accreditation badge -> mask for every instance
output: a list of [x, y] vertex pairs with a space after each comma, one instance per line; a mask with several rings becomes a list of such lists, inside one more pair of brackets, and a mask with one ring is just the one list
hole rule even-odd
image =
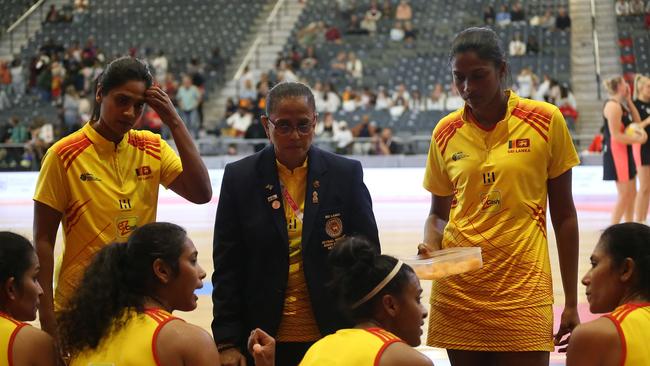
[[339, 216], [341, 214], [335, 214], [337, 215], [332, 215], [326, 219], [325, 226], [325, 230], [326, 234], [332, 238], [336, 238], [340, 237], [343, 233], [343, 223]]

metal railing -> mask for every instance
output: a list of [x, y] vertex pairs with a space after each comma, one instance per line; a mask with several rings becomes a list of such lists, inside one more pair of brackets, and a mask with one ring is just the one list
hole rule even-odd
[[265, 22], [261, 27], [261, 29], [266, 28], [268, 34], [262, 35], [258, 35], [254, 41], [233, 77], [233, 80], [239, 80], [247, 66], [254, 63], [256, 68], [259, 68], [260, 52], [259, 53], [260, 46], [264, 44], [271, 45], [275, 43], [276, 39], [274, 35], [274, 30], [279, 29], [284, 16], [288, 15], [289, 5], [288, 1], [282, 0], [278, 0]]
[[39, 18], [42, 22], [44, 20], [43, 7], [45, 0], [39, 0], [33, 5], [15, 22], [5, 31], [9, 38], [10, 47], [10, 51], [13, 55], [14, 51], [14, 34], [18, 32], [18, 28], [22, 25], [24, 25], [25, 36], [28, 40], [30, 36], [29, 31], [29, 21], [27, 20], [34, 12], [39, 11]]

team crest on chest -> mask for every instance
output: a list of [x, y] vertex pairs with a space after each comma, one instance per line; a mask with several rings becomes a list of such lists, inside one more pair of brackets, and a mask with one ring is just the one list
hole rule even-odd
[[531, 143], [529, 138], [524, 138], [520, 139], [516, 139], [510, 140], [508, 142], [508, 153], [517, 153], [530, 152], [531, 150]]
[[332, 238], [337, 238], [341, 236], [343, 232], [343, 223], [340, 217], [340, 214], [330, 215], [326, 216], [325, 229], [326, 234]]

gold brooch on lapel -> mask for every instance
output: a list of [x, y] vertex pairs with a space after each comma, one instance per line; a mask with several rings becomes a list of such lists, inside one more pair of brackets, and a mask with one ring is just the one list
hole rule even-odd
[[264, 187], [268, 190], [271, 191], [273, 189], [273, 185], [269, 184], [268, 184]]
[[314, 204], [318, 204], [319, 201], [318, 196], [318, 192], [314, 191], [312, 194], [312, 203]]
[[272, 208], [277, 210], [278, 209], [282, 206], [281, 205], [279, 201], [277, 200], [276, 200], [272, 202]]
[[317, 189], [320, 187], [320, 183], [319, 180], [315, 180], [313, 183], [313, 187], [316, 189]]

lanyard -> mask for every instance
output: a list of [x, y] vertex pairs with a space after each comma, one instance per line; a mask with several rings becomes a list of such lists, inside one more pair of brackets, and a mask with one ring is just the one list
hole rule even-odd
[[303, 222], [303, 211], [302, 213], [299, 207], [293, 199], [286, 188], [286, 186], [281, 182], [282, 193], [289, 206], [292, 210], [296, 218], [302, 222]]

